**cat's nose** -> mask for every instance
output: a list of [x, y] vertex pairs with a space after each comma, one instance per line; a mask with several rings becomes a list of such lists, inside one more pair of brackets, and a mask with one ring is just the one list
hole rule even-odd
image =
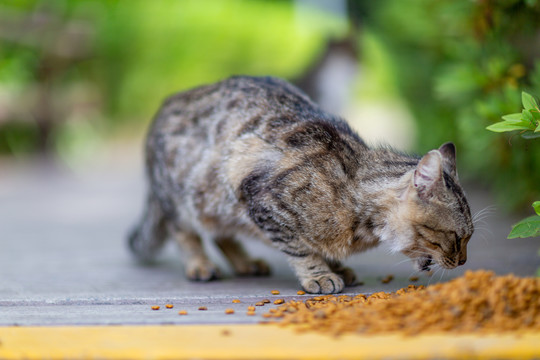
[[459, 266], [464, 265], [466, 263], [466, 259], [460, 259], [458, 263]]

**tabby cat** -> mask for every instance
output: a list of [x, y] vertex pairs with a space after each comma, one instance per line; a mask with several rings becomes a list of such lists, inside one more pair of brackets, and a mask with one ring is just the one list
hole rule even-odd
[[155, 117], [146, 141], [146, 166], [149, 186], [144, 214], [129, 238], [130, 249], [141, 260], [151, 259], [169, 237], [175, 238], [184, 256], [186, 276], [192, 280], [208, 281], [219, 276], [218, 268], [209, 260], [203, 248], [201, 238], [214, 240], [238, 275], [268, 275], [269, 267], [263, 260], [250, 258], [238, 241], [239, 236], [260, 239], [276, 247], [284, 253], [306, 292], [313, 293], [336, 293], [356, 281], [351, 269], [343, 267], [340, 261], [351, 254], [363, 251], [387, 242], [393, 251], [401, 252], [413, 259], [420, 270], [428, 270], [433, 262], [448, 270], [466, 262], [467, 244], [473, 232], [470, 210], [457, 176], [454, 144], [448, 143], [418, 159], [386, 148], [371, 148], [340, 118], [323, 111], [300, 90], [283, 80], [271, 77], [236, 76], [211, 85], [204, 86], [169, 97]]

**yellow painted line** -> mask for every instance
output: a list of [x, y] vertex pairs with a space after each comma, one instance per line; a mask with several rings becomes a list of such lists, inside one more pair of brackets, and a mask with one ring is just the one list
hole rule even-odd
[[114, 359], [186, 359], [191, 358], [214, 359], [333, 359], [382, 358], [406, 359], [415, 358], [472, 358], [485, 359], [504, 358], [521, 359], [540, 358], [540, 332], [519, 335], [475, 336], [436, 335], [412, 337], [345, 335], [337, 338], [313, 333], [298, 334], [289, 329], [270, 325], [172, 325], [168, 326], [104, 326], [82, 327], [0, 327], [0, 359], [87, 358]]

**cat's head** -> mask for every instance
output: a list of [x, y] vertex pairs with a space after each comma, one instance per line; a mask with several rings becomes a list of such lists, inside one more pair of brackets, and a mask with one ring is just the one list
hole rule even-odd
[[444, 268], [451, 269], [464, 264], [467, 258], [467, 245], [472, 235], [474, 228], [469, 206], [458, 180], [456, 165], [455, 146], [451, 142], [442, 145], [439, 149], [430, 151], [419, 162], [412, 176], [409, 175], [407, 187], [400, 198], [399, 213], [399, 224], [401, 235], [399, 241], [400, 251], [415, 260], [417, 267], [421, 270], [429, 270], [429, 266], [434, 262]]

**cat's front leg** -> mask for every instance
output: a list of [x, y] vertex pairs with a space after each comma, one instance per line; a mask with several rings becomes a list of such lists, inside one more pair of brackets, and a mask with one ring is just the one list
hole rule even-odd
[[320, 293], [327, 294], [338, 293], [342, 291], [345, 285], [345, 283], [342, 277], [332, 271], [329, 266], [323, 258], [316, 254], [296, 254], [292, 255], [288, 254], [288, 258], [289, 262], [294, 269], [296, 274], [299, 279], [302, 286], [308, 293]]

